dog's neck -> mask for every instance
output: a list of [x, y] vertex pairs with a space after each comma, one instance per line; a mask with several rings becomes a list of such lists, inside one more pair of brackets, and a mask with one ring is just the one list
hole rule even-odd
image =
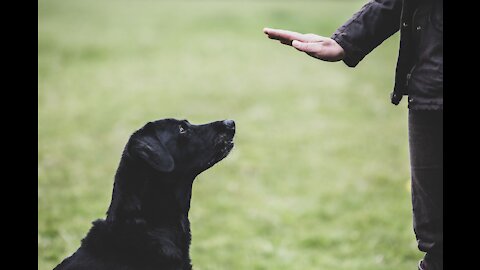
[[[116, 174], [110, 207], [107, 212], [107, 221], [133, 222], [134, 223], [145, 222], [152, 226], [161, 226], [163, 225], [170, 226], [174, 224], [167, 224], [174, 220], [187, 219], [190, 205], [192, 186], [195, 176], [189, 175], [156, 175], [147, 170], [140, 168], [141, 165], [132, 160], [127, 156], [123, 156]], [[156, 177], [161, 178], [156, 181]]]
[[[194, 176], [173, 176], [169, 177], [163, 176], [159, 179], [155, 179], [154, 175], [145, 172], [138, 174], [143, 170], [134, 162], [123, 156], [116, 174], [111, 203], [107, 213], [107, 217], [105, 221], [107, 234], [113, 232], [113, 238], [123, 235], [129, 235], [130, 238], [124, 240], [126, 250], [135, 249], [131, 242], [139, 242], [138, 246], [143, 246], [153, 242], [163, 255], [173, 260], [181, 260], [183, 269], [191, 269], [189, 247], [191, 242], [190, 223], [188, 218], [191, 196], [191, 192]], [[153, 253], [152, 258], [157, 258], [159, 253]], [[102, 246], [102, 244], [90, 244], [90, 246]], [[84, 242], [88, 246], [88, 240]]]

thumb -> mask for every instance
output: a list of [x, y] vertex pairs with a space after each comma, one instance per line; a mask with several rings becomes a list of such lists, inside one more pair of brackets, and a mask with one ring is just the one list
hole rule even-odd
[[295, 40], [292, 42], [292, 46], [298, 50], [301, 51], [308, 53], [318, 52], [321, 48], [321, 43], [317, 42], [303, 42], [296, 40]]

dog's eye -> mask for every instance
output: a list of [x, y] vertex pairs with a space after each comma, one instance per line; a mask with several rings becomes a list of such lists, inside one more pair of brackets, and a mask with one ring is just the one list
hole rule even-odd
[[183, 128], [180, 124], [179, 126], [179, 133], [181, 134], [185, 134], [187, 132], [185, 128]]

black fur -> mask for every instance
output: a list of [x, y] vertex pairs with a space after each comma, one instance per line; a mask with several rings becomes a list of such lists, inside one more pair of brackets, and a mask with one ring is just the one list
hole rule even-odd
[[165, 119], [148, 123], [132, 135], [124, 149], [120, 163], [116, 173], [111, 203], [105, 220], [101, 219], [94, 221], [92, 227], [76, 252], [58, 265], [54, 270], [111, 270], [164, 270], [183, 270], [192, 269], [189, 253], [191, 238], [188, 215], [190, 204], [192, 184], [196, 176], [227, 156], [233, 146], [233, 138], [235, 131], [235, 123], [230, 120], [213, 122], [205, 125], [192, 125], [186, 120]]

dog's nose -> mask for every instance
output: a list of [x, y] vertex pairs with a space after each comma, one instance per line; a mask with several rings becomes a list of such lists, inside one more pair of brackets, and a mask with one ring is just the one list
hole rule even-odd
[[235, 122], [232, 120], [224, 120], [223, 123], [227, 129], [232, 130], [236, 129], [235, 128]]

